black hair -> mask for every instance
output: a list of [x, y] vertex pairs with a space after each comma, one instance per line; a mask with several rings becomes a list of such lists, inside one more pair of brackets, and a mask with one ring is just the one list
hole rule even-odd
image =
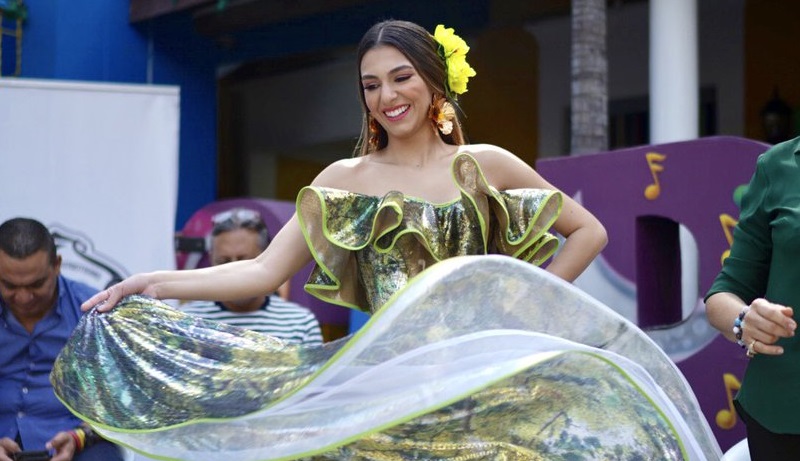
[[57, 260], [56, 253], [56, 245], [53, 237], [49, 230], [40, 222], [31, 218], [17, 217], [5, 221], [0, 227], [0, 250], [15, 259], [25, 259], [40, 251], [44, 251], [48, 253], [49, 259], [51, 264], [55, 264]]

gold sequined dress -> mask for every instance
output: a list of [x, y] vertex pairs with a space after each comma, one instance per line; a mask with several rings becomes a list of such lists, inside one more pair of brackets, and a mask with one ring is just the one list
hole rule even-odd
[[433, 204], [397, 193], [374, 197], [318, 187], [304, 188], [298, 196], [298, 217], [317, 264], [305, 288], [320, 298], [374, 314], [363, 328], [350, 337], [317, 347], [292, 346], [274, 338], [189, 316], [147, 297], [129, 297], [109, 314], [88, 314], [56, 363], [52, 378], [59, 399], [104, 436], [158, 459], [203, 460], [430, 460], [717, 459], [722, 455], [688, 385], [670, 359], [637, 327], [569, 284], [536, 267], [555, 252], [558, 240], [547, 232], [560, 210], [561, 198], [557, 192], [531, 189], [497, 191], [487, 184], [475, 159], [462, 153], [453, 161], [453, 176], [462, 197], [449, 203]]

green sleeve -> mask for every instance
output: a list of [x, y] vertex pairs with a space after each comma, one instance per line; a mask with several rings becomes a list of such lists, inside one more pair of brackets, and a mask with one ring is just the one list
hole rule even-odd
[[766, 152], [758, 158], [755, 172], [742, 199], [742, 207], [739, 221], [734, 231], [730, 255], [725, 259], [723, 266], [706, 295], [706, 299], [717, 292], [729, 292], [738, 296], [748, 304], [754, 299], [763, 296], [766, 291], [772, 253], [771, 220], [769, 215], [770, 183], [767, 170], [769, 156]]

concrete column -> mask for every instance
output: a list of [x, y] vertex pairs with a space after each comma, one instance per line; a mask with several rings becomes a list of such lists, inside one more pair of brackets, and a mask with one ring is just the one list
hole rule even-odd
[[653, 144], [694, 139], [698, 138], [699, 122], [699, 104], [697, 0], [649, 0], [650, 14], [650, 140]]

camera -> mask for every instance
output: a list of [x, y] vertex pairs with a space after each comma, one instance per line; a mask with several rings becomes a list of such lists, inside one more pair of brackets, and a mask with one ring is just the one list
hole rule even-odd
[[35, 451], [24, 451], [13, 453], [11, 456], [12, 460], [17, 461], [49, 461], [51, 458], [51, 453], [46, 450], [39, 450]]

